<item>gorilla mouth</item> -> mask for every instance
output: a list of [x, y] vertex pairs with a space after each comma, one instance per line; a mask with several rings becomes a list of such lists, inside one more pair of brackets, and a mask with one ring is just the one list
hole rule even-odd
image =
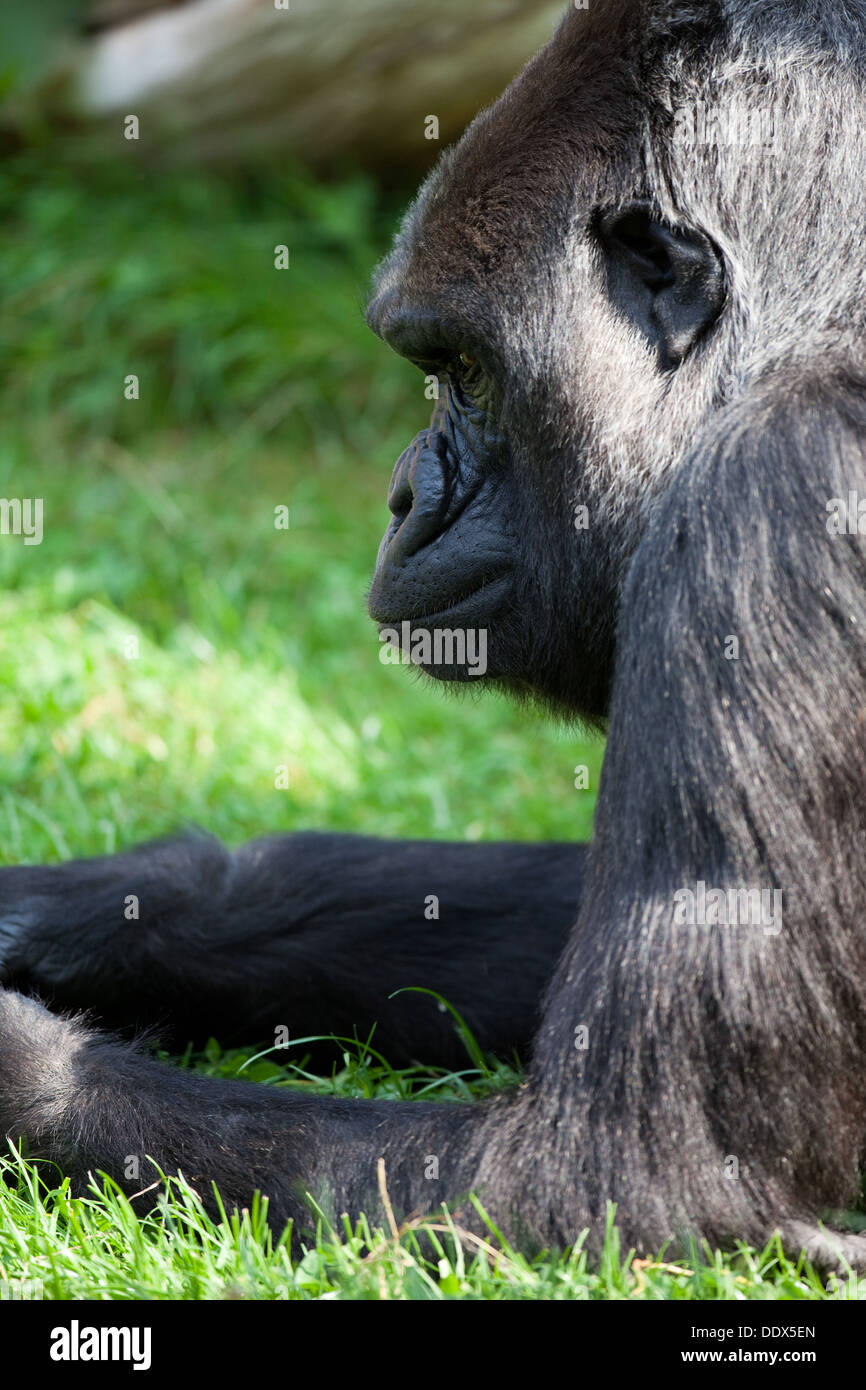
[[380, 546], [368, 601], [369, 614], [379, 625], [477, 621], [490, 618], [510, 587], [514, 552], [510, 530], [502, 525], [501, 478], [495, 469], [482, 467], [473, 448], [477, 443], [472, 433], [430, 428], [419, 433], [396, 463], [387, 501], [393, 515]]
[[439, 625], [471, 617], [490, 617], [512, 586], [512, 575], [504, 571], [485, 578], [478, 586], [458, 593], [435, 612], [423, 611], [408, 614], [404, 611], [398, 614], [388, 613], [375, 608], [374, 595], [371, 589], [369, 604], [370, 615], [379, 626], [389, 626], [406, 622], [412, 627]]

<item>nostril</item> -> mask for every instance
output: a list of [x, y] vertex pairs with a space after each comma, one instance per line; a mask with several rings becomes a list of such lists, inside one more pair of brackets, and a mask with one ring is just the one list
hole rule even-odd
[[408, 516], [412, 508], [414, 495], [410, 478], [407, 470], [401, 468], [402, 458], [398, 463], [394, 478], [388, 496], [388, 506], [398, 523], [402, 523]]
[[392, 558], [399, 564], [441, 534], [450, 496], [450, 473], [446, 439], [439, 431], [428, 430], [418, 436], [397, 462], [389, 491], [388, 504], [395, 519], [390, 528]]

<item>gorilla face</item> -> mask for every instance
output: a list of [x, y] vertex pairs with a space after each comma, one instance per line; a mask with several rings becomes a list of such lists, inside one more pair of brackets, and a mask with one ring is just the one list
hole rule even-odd
[[[374, 331], [441, 384], [430, 427], [422, 430], [396, 464], [388, 502], [394, 516], [383, 538], [369, 600], [370, 614], [383, 629], [485, 631], [486, 681], [518, 695], [535, 694], [560, 711], [599, 721], [606, 714], [613, 671], [618, 602], [624, 574], [656, 498], [717, 392], [723, 344], [719, 329], [725, 294], [722, 254], [705, 226], [673, 209], [649, 185], [645, 147], [652, 116], [596, 54], [607, 17], [571, 13], [552, 42], [490, 111], [481, 114], [454, 150], [446, 152], [415, 204], [379, 277], [367, 319]], [[472, 680], [473, 672], [433, 650], [417, 660], [428, 673], [445, 680]]]

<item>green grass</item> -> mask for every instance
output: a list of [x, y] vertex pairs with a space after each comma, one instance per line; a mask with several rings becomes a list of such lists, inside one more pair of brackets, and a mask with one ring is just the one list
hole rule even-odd
[[579, 1243], [568, 1254], [527, 1259], [504, 1242], [492, 1226], [487, 1241], [460, 1229], [445, 1209], [395, 1230], [372, 1229], [364, 1218], [335, 1232], [322, 1224], [317, 1238], [300, 1260], [291, 1260], [286, 1237], [275, 1238], [266, 1226], [266, 1204], [258, 1201], [242, 1213], [223, 1213], [214, 1221], [204, 1212], [199, 1196], [181, 1180], [168, 1179], [158, 1210], [142, 1220], [116, 1186], [105, 1182], [89, 1197], [70, 1198], [65, 1182], [47, 1187], [27, 1164], [12, 1162], [5, 1166], [9, 1185], [0, 1232], [0, 1278], [18, 1281], [19, 1292], [51, 1299], [254, 1299], [277, 1300], [332, 1299], [631, 1300], [847, 1300], [858, 1297], [858, 1280], [830, 1279], [827, 1289], [802, 1262], [789, 1261], [775, 1240], [761, 1253], [744, 1248], [732, 1259], [707, 1251], [685, 1260], [634, 1261], [633, 1252], [621, 1250], [611, 1210], [603, 1259], [591, 1265]]
[[[429, 415], [422, 379], [369, 336], [360, 317], [367, 281], [396, 211], [361, 180], [321, 189], [295, 173], [242, 189], [214, 181], [144, 178], [129, 169], [63, 170], [46, 153], [0, 164], [2, 252], [0, 495], [44, 498], [44, 544], [0, 537], [0, 759], [0, 862], [37, 861], [105, 852], [194, 822], [235, 844], [260, 833], [315, 826], [446, 839], [588, 837], [602, 746], [492, 698], [456, 700], [378, 661], [378, 642], [365, 612], [365, 591], [385, 517], [385, 486], [395, 458]], [[581, 1250], [528, 1262], [516, 1253], [462, 1244], [439, 1211], [436, 1258], [423, 1257], [415, 1232], [327, 1232], [294, 1268], [284, 1243], [269, 1236], [260, 1209], [213, 1224], [190, 1192], [175, 1183], [155, 1216], [142, 1221], [115, 1190], [73, 1201], [56, 1171], [19, 1166], [0, 1200], [0, 1281], [39, 1280], [48, 1298], [803, 1298], [851, 1296], [846, 1285], [830, 1289], [778, 1251], [703, 1253], [675, 1266], [635, 1267], [612, 1227], [603, 1264], [589, 1268]], [[253, 1084], [295, 1086], [354, 1096], [480, 1096], [514, 1078], [501, 1064], [448, 1075], [399, 1072], [352, 1047], [339, 1074], [325, 1080], [245, 1051], [223, 1055], [215, 1042], [204, 1055], [179, 1061], [211, 1074], [242, 1074]], [[273, 270], [273, 246], [291, 247], [291, 271]], [[574, 790], [574, 767], [590, 766], [590, 792]], [[140, 400], [124, 400], [124, 377], [139, 376]], [[274, 507], [290, 507], [291, 529], [274, 529]], [[289, 766], [289, 789], [274, 788], [278, 765]]]

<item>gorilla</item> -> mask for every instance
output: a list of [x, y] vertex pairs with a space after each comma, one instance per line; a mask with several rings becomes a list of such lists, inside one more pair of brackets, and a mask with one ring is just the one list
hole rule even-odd
[[[296, 1240], [311, 1228], [310, 1195], [330, 1217], [384, 1214], [377, 1177], [380, 1158], [398, 1215], [478, 1196], [497, 1227], [527, 1250], [567, 1246], [586, 1228], [597, 1252], [610, 1199], [626, 1243], [652, 1253], [669, 1239], [764, 1243], [773, 1232], [820, 1264], [866, 1268], [866, 1237], [829, 1230], [822, 1218], [856, 1201], [866, 1130], [866, 505], [866, 182], [866, 0], [597, 0], [585, 11], [570, 9], [551, 42], [440, 161], [409, 213], [374, 288], [368, 322], [387, 344], [441, 382], [433, 417], [397, 463], [369, 605], [380, 629], [486, 633], [486, 683], [609, 730], [592, 845], [446, 845], [309, 834], [260, 840], [232, 854], [204, 836], [150, 845], [109, 858], [44, 867], [11, 866], [0, 873], [0, 1130], [85, 1185], [91, 1169], [124, 1179], [125, 1156], [137, 1153], [238, 1205], [262, 1189], [274, 1224], [292, 1218]], [[462, 1055], [448, 1016], [427, 996], [393, 991], [421, 984], [453, 1001], [486, 1049], [527, 1052], [526, 1083], [479, 1104], [364, 1101], [298, 1095], [176, 1071], [80, 1015], [128, 1032], [166, 1021], [175, 1038], [262, 1039], [286, 1022], [294, 1035], [378, 1027], [377, 1046], [392, 1059], [452, 1063]], [[468, 680], [453, 646], [421, 661], [433, 678]], [[134, 932], [123, 921], [129, 893], [141, 904]], [[441, 894], [441, 920], [424, 919], [428, 894]]]

